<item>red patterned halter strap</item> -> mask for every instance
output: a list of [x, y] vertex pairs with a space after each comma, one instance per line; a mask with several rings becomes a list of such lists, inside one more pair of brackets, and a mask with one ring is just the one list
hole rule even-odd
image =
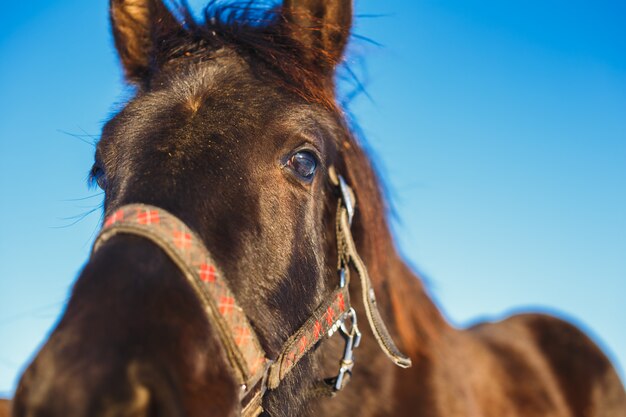
[[[330, 175], [340, 192], [337, 213], [337, 236], [339, 269], [342, 279], [339, 285], [285, 343], [279, 356], [273, 360], [268, 358], [261, 345], [258, 337], [244, 310], [240, 307], [224, 276], [199, 237], [182, 221], [162, 208], [141, 204], [132, 204], [120, 207], [106, 218], [103, 227], [94, 244], [92, 255], [109, 239], [117, 234], [131, 234], [143, 237], [158, 245], [179, 267], [201, 301], [210, 322], [215, 328], [237, 381], [242, 388], [243, 416], [257, 416], [262, 410], [260, 403], [266, 389], [275, 389], [306, 353], [321, 340], [330, 337], [339, 329], [346, 340], [346, 345], [339, 374], [332, 389], [340, 390], [348, 379], [343, 376], [352, 372], [352, 349], [357, 347], [360, 336], [356, 323], [356, 314], [350, 306], [348, 287], [351, 267], [360, 277], [366, 315], [379, 346], [393, 362], [402, 367], [410, 367], [410, 360], [397, 349], [378, 313], [372, 286], [366, 269], [356, 250], [350, 229], [355, 203], [354, 194], [339, 175]], [[345, 323], [348, 318], [353, 324], [349, 331]]]
[[255, 332], [244, 311], [238, 304], [234, 295], [220, 269], [214, 261], [198, 236], [179, 219], [161, 208], [142, 204], [131, 204], [119, 208], [106, 218], [104, 225], [94, 245], [93, 253], [109, 239], [116, 234], [132, 234], [142, 236], [156, 244], [171, 258], [182, 271], [201, 301], [210, 321], [214, 325], [226, 352], [238, 382], [243, 386], [251, 388], [267, 374], [271, 374], [271, 388], [275, 388], [278, 384], [308, 350], [317, 342], [333, 333], [343, 321], [350, 306], [347, 286], [337, 288], [298, 331], [285, 343], [283, 351], [274, 362], [267, 358]]

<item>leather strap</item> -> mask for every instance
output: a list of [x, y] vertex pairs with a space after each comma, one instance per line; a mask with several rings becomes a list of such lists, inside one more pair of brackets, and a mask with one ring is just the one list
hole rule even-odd
[[242, 407], [241, 417], [256, 417], [260, 415], [264, 411], [262, 407], [262, 400], [265, 393], [265, 389], [259, 389], [247, 403]]
[[354, 193], [341, 176], [336, 173], [335, 168], [331, 167], [329, 174], [331, 180], [339, 190], [341, 194], [338, 204], [336, 219], [336, 229], [338, 252], [338, 269], [344, 271], [349, 283], [350, 265], [354, 267], [360, 279], [362, 298], [369, 324], [380, 347], [387, 356], [398, 366], [404, 368], [410, 367], [412, 363], [410, 358], [404, 354], [398, 349], [390, 335], [377, 307], [375, 293], [366, 267], [357, 251], [351, 232], [351, 224], [356, 206], [356, 197]]
[[289, 338], [285, 344], [282, 352], [276, 360], [270, 367], [267, 385], [269, 389], [275, 389], [303, 356], [316, 344], [321, 340], [331, 337], [338, 329], [350, 307], [348, 287], [347, 285], [336, 289], [331, 297], [329, 297], [330, 303], [326, 302], [319, 306], [306, 322]]
[[374, 291], [367, 269], [358, 253], [350, 230], [349, 217], [346, 208], [340, 204], [338, 209], [337, 222], [337, 237], [340, 254], [339, 258], [347, 272], [349, 271], [348, 265], [352, 265], [359, 275], [363, 302], [369, 323], [376, 340], [383, 351], [396, 365], [403, 368], [407, 368], [411, 366], [411, 359], [400, 351], [395, 344], [388, 331], [379, 312]]

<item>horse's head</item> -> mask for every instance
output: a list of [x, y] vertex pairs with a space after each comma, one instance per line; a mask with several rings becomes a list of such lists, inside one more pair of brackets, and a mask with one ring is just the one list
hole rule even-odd
[[[205, 23], [197, 24], [183, 9], [176, 18], [159, 0], [112, 0], [110, 9], [114, 38], [128, 81], [136, 86], [136, 95], [104, 126], [91, 176], [105, 192], [105, 215], [110, 216], [122, 206], [139, 203], [160, 207], [179, 218], [200, 237], [251, 324], [268, 358], [277, 358], [287, 339], [307, 320], [338, 284], [335, 224], [338, 196], [329, 171], [334, 167], [351, 181], [363, 180], [374, 186], [367, 174], [348, 172], [345, 153], [359, 154], [334, 101], [334, 71], [342, 56], [352, 20], [351, 1], [286, 0], [282, 7], [253, 21], [252, 10], [208, 11]], [[239, 416], [242, 388], [200, 300], [172, 258], [147, 238], [121, 233], [107, 240], [95, 251], [77, 281], [62, 319], [22, 378], [15, 399], [14, 416]], [[262, 402], [271, 415], [304, 415], [302, 394], [327, 375], [320, 353], [306, 356]], [[329, 345], [334, 356], [342, 347]]]

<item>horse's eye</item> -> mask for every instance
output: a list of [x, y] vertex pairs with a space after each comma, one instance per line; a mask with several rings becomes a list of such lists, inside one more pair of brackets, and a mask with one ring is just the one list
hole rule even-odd
[[299, 151], [291, 156], [287, 164], [297, 175], [306, 180], [311, 180], [315, 173], [318, 163], [315, 155], [308, 151]]
[[105, 173], [103, 169], [98, 165], [94, 165], [90, 172], [90, 176], [89, 181], [91, 185], [96, 184], [103, 190], [106, 190], [107, 185], [107, 181]]

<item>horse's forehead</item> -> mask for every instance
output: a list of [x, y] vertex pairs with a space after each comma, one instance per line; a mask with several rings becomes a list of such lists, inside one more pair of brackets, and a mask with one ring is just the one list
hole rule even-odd
[[[142, 154], [157, 149], [182, 146], [186, 144], [208, 143], [216, 140], [230, 147], [243, 147], [249, 150], [262, 149], [270, 153], [272, 148], [281, 147], [283, 141], [294, 137], [300, 142], [311, 140], [318, 143], [323, 151], [326, 147], [324, 142], [336, 136], [338, 127], [333, 113], [319, 105], [313, 104], [287, 91], [279, 84], [260, 78], [247, 61], [235, 53], [226, 51], [219, 55], [203, 61], [181, 61], [166, 68], [154, 81], [151, 89], [141, 93], [105, 128], [104, 147], [132, 147], [134, 154]], [[147, 141], [156, 146], [150, 147], [134, 146]]]
[[280, 99], [271, 87], [264, 85], [251, 76], [247, 68], [220, 60], [219, 62], [195, 63], [169, 68], [153, 80], [151, 88], [145, 91], [141, 91], [104, 127], [103, 134], [106, 144], [120, 140], [126, 143], [142, 141], [149, 137], [151, 143], [156, 143], [158, 137], [173, 139], [190, 132], [199, 133], [202, 129], [209, 137], [212, 132], [219, 132], [222, 137], [235, 130], [242, 134], [245, 127], [258, 128], [276, 114]]
[[226, 54], [206, 61], [183, 63], [166, 71], [167, 77], [166, 85], [168, 93], [173, 95], [192, 112], [196, 112], [206, 99], [220, 99], [225, 102], [231, 97], [236, 96], [239, 101], [244, 97], [250, 99], [254, 98], [251, 90], [262, 88], [267, 93], [270, 89], [265, 85], [260, 83], [253, 75], [248, 64], [235, 54]]
[[277, 74], [267, 75], [271, 70], [260, 65], [256, 65], [230, 48], [225, 48], [209, 58], [200, 62], [193, 61], [174, 66], [166, 71], [165, 94], [170, 97], [168, 101], [181, 105], [180, 109], [188, 114], [194, 114], [204, 106], [214, 113], [237, 111], [244, 115], [260, 118], [265, 121], [271, 119], [282, 124], [285, 129], [291, 125], [304, 129], [310, 129], [316, 124], [328, 127], [335, 124], [334, 113], [318, 103], [313, 103], [290, 90]]

